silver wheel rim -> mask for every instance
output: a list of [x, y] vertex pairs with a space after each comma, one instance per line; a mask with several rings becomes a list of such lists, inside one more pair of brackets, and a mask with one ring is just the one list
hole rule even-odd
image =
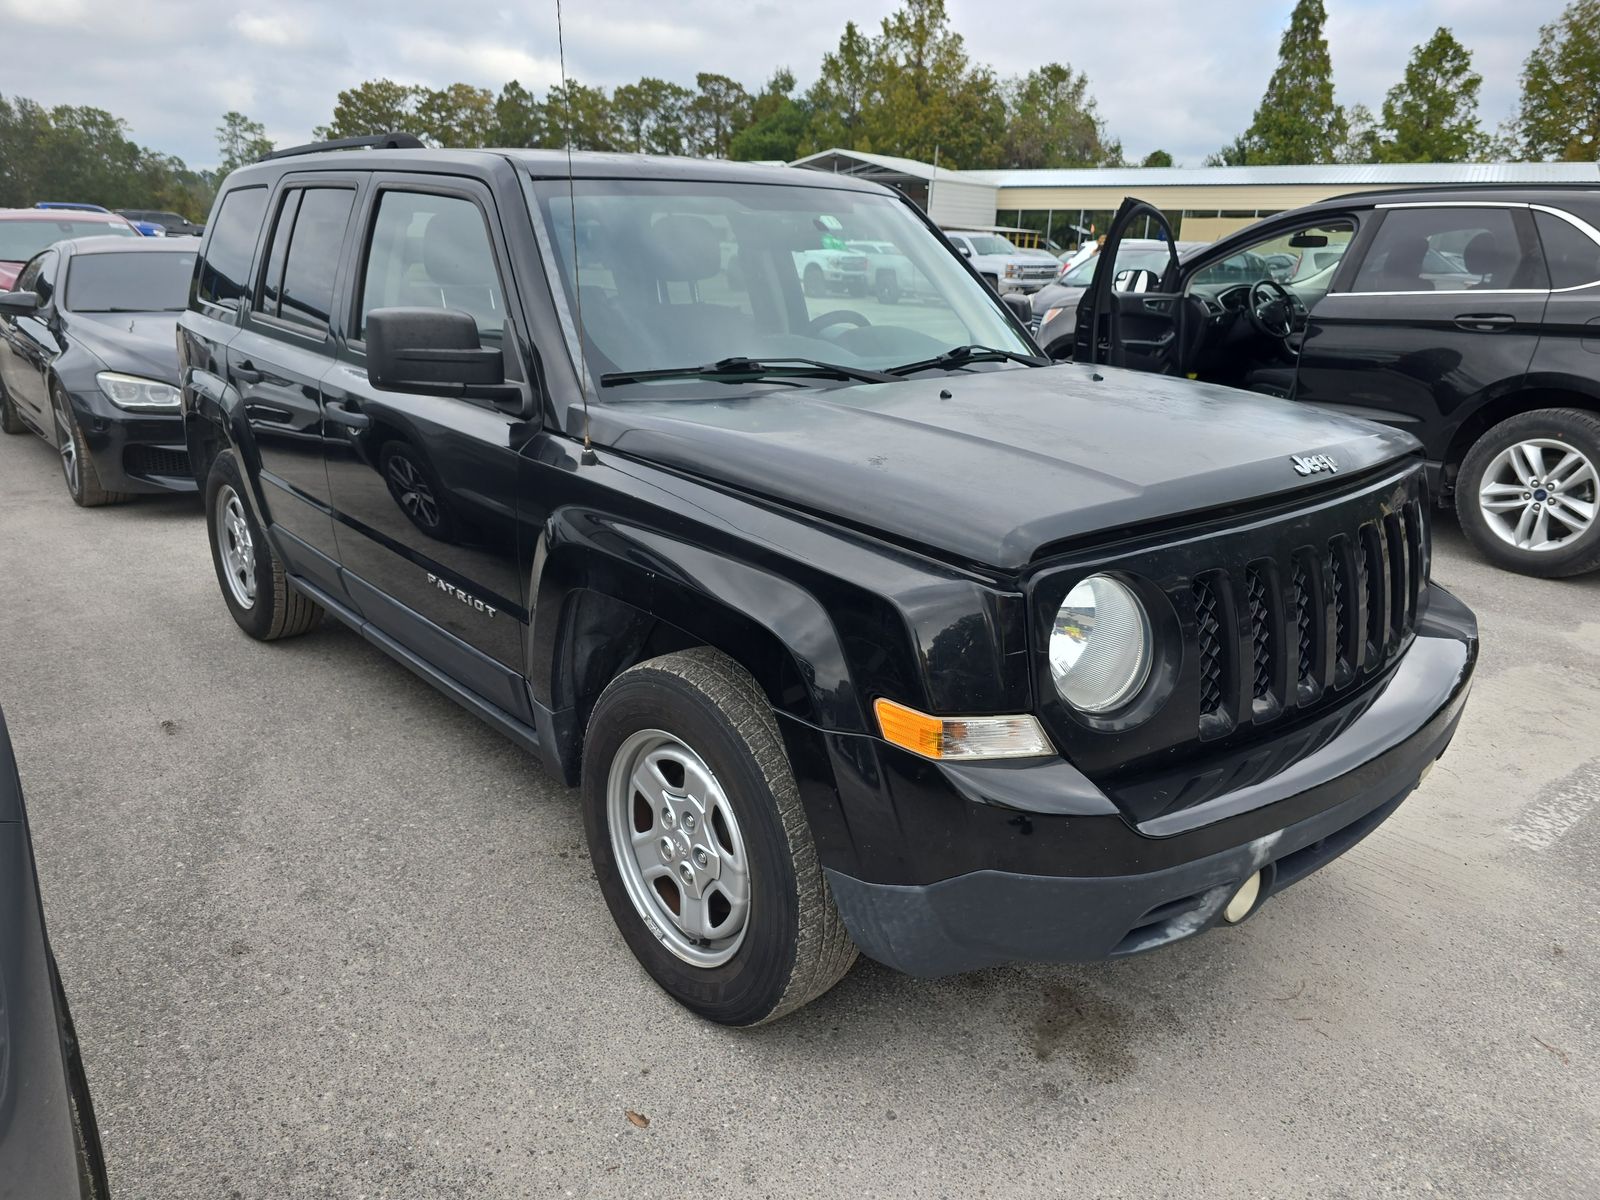
[[216, 501], [216, 542], [229, 589], [236, 602], [245, 610], [253, 607], [257, 588], [253, 539], [241, 499], [231, 486], [225, 485], [219, 490]]
[[415, 523], [430, 528], [437, 526], [439, 521], [438, 508], [431, 490], [413, 463], [402, 454], [395, 454], [389, 458], [388, 474], [391, 485], [402, 508]]
[[1545, 438], [1518, 442], [1496, 455], [1485, 473], [1479, 495], [1480, 510], [1490, 529], [1504, 542], [1524, 551], [1547, 552], [1562, 549], [1585, 535], [1593, 524], [1600, 495], [1600, 481], [1594, 465], [1584, 454], [1562, 440]]
[[63, 411], [60, 401], [56, 400], [53, 404], [55, 422], [58, 430], [59, 452], [65, 479], [70, 490], [75, 496], [78, 492], [80, 484], [77, 448], [72, 424]]
[[671, 734], [653, 728], [630, 735], [613, 758], [607, 784], [607, 821], [617, 869], [633, 906], [653, 935], [678, 958], [696, 967], [711, 968], [725, 964], [738, 951], [748, 926], [750, 884], [748, 860], [736, 816], [718, 780], [697, 753]]

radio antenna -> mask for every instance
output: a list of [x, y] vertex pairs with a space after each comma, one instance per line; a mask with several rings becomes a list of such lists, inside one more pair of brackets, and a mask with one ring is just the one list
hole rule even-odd
[[579, 341], [578, 367], [583, 417], [583, 446], [581, 463], [587, 466], [598, 465], [598, 459], [593, 449], [591, 438], [586, 351], [578, 258], [574, 171], [572, 155], [573, 128], [571, 91], [565, 71], [561, 0], [555, 0], [558, 40], [558, 59], [562, 88], [569, 191], [569, 215], [571, 223], [573, 289], [576, 322]]

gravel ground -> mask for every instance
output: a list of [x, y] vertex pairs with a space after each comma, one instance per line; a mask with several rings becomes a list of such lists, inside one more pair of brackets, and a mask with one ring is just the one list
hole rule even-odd
[[33, 437], [0, 438], [0, 690], [28, 795], [46, 909], [79, 1029], [118, 1198], [765, 1196], [1595, 1197], [1600, 1191], [1600, 581], [1528, 581], [1479, 564], [1447, 521], [1439, 529], [1436, 575], [1479, 611], [1485, 642], [1475, 693], [1452, 751], [1394, 818], [1348, 856], [1277, 898], [1246, 925], [1111, 965], [1016, 967], [921, 983], [864, 961], [828, 996], [775, 1027], [735, 1032], [702, 1025], [655, 990], [623, 946], [591, 881], [575, 797], [497, 735], [340, 626], [269, 647], [238, 633], [220, 599], [196, 502], [169, 498], [86, 512], [69, 503], [51, 450]]

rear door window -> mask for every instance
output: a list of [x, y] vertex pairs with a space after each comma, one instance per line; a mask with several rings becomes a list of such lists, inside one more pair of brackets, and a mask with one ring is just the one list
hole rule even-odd
[[280, 319], [318, 329], [327, 329], [332, 310], [340, 251], [355, 195], [354, 189], [345, 188], [306, 188], [295, 213], [284, 264], [278, 312]]
[[267, 189], [263, 187], [236, 188], [224, 197], [211, 227], [197, 286], [197, 297], [202, 302], [225, 309], [236, 309], [249, 292], [248, 279], [252, 259], [267, 201]]
[[1600, 245], [1585, 232], [1561, 217], [1550, 213], [1535, 211], [1534, 218], [1553, 289], [1575, 288], [1600, 282]]
[[1547, 286], [1543, 261], [1537, 251], [1525, 210], [1501, 207], [1442, 206], [1425, 208], [1400, 208], [1388, 210], [1350, 289], [1358, 293], [1407, 293], [1440, 291], [1541, 289]]

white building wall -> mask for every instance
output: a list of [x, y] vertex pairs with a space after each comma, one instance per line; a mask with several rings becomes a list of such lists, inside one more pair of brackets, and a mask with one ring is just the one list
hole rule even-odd
[[991, 185], [950, 180], [941, 178], [930, 185], [929, 215], [936, 225], [948, 228], [977, 226], [987, 227], [995, 224], [997, 188]]

